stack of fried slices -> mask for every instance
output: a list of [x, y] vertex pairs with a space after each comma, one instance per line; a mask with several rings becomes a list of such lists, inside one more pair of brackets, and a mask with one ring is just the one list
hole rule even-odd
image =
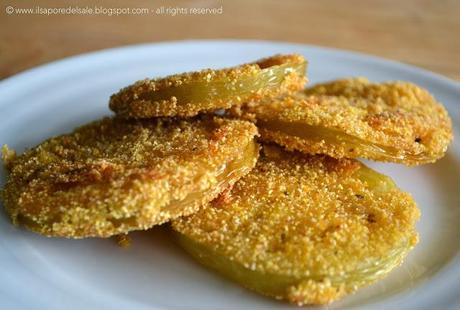
[[419, 239], [414, 226], [420, 212], [410, 194], [401, 191], [390, 178], [367, 167], [355, 159], [359, 157], [372, 160], [414, 165], [433, 163], [444, 155], [452, 137], [451, 121], [445, 109], [426, 90], [407, 82], [372, 83], [363, 78], [338, 80], [305, 89], [306, 60], [301, 55], [278, 55], [228, 69], [202, 71], [139, 81], [111, 96], [109, 106], [117, 114], [80, 127], [71, 133], [49, 139], [20, 155], [3, 146], [3, 161], [10, 174], [2, 194], [5, 209], [13, 222], [45, 236], [74, 238], [124, 236], [130, 231], [147, 229], [168, 222], [167, 228], [182, 247], [201, 263], [259, 293], [300, 305], [329, 303], [383, 277], [400, 264]]

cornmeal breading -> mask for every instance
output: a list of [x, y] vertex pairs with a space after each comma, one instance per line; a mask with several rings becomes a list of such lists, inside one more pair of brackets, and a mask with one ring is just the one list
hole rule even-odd
[[18, 156], [4, 148], [4, 159], [10, 174], [2, 196], [6, 209], [13, 221], [43, 235], [78, 238], [85, 237], [107, 237], [140, 229], [146, 229], [181, 215], [191, 214], [253, 168], [258, 155], [258, 147], [254, 141], [257, 130], [253, 124], [243, 121], [234, 121], [217, 118], [206, 118], [185, 120], [159, 119], [144, 121], [129, 121], [116, 118], [105, 118], [77, 129], [72, 133], [50, 139]]
[[351, 159], [338, 160], [325, 156], [310, 156], [284, 151], [277, 147], [265, 145], [264, 152], [253, 170], [235, 184], [230, 193], [226, 193], [224, 199], [217, 199], [211, 205], [190, 216], [177, 219], [172, 222], [180, 244], [201, 263], [212, 268], [245, 286], [266, 295], [298, 304], [324, 304], [334, 301], [364, 285], [371, 283], [384, 276], [401, 263], [408, 252], [417, 242], [415, 223], [419, 216], [419, 211], [410, 195], [399, 190], [390, 178], [380, 174]]
[[237, 105], [250, 100], [257, 101], [264, 97], [272, 97], [288, 92], [302, 90], [306, 81], [305, 77], [306, 61], [301, 55], [278, 55], [255, 62], [230, 69], [214, 70], [209, 69], [197, 72], [179, 74], [157, 79], [145, 79], [123, 89], [111, 96], [109, 105], [112, 110], [123, 117], [130, 118], [145, 118], [163, 116], [193, 116], [203, 112], [208, 112]]
[[394, 82], [373, 84], [364, 79], [348, 79], [318, 85], [301, 93], [293, 94], [259, 104], [250, 104], [244, 113], [257, 120], [262, 140], [273, 141], [290, 149], [312, 154], [325, 154], [337, 158], [352, 158], [361, 157], [374, 160], [401, 163], [409, 165], [415, 165], [434, 162], [444, 155], [453, 136], [451, 121], [445, 109], [426, 90], [408, 82]]

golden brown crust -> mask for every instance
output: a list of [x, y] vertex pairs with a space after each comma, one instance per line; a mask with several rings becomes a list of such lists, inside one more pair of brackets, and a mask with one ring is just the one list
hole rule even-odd
[[[278, 55], [251, 63], [228, 69], [214, 70], [209, 69], [196, 72], [179, 74], [157, 79], [147, 79], [139, 81], [132, 85], [122, 89], [118, 93], [111, 96], [109, 106], [117, 114], [127, 118], [145, 118], [163, 116], [177, 116], [188, 117], [196, 115], [201, 112], [207, 112], [230, 107], [250, 100], [257, 101], [264, 97], [273, 97], [288, 92], [297, 91], [303, 88], [306, 81], [305, 74], [306, 61], [301, 55]], [[272, 78], [268, 78], [270, 74]]]
[[118, 246], [123, 248], [127, 248], [131, 246], [132, 241], [128, 234], [119, 234], [114, 237], [116, 242]]
[[[354, 291], [359, 287], [377, 280], [398, 265], [418, 240], [414, 225], [419, 216], [419, 211], [410, 195], [399, 190], [390, 179], [371, 170], [355, 160], [346, 159], [338, 160], [323, 156], [302, 156], [297, 153], [289, 153], [274, 147], [264, 147], [264, 153], [253, 170], [235, 184], [232, 191], [223, 199], [216, 200], [211, 207], [205, 208], [190, 216], [172, 221], [173, 228], [191, 242], [199, 245], [192, 248], [191, 253], [200, 247], [207, 248], [215, 260], [207, 260], [211, 267], [218, 269], [224, 267], [215, 264], [224, 257], [231, 266], [229, 276], [260, 293], [287, 300], [299, 304], [321, 304], [328, 303]], [[274, 289], [275, 282], [284, 283], [284, 290]], [[255, 285], [255, 277], [266, 280]], [[270, 281], [271, 289], [265, 289]]]
[[218, 193], [250, 170], [255, 163], [258, 154], [254, 139], [257, 131], [254, 125], [243, 121], [233, 121], [216, 118], [208, 118], [184, 120], [162, 119], [143, 121], [128, 121], [116, 118], [106, 118], [76, 129], [73, 133], [52, 138], [16, 157], [5, 156], [10, 170], [9, 178], [4, 190], [3, 199], [6, 209], [13, 220], [43, 235], [79, 238], [91, 236], [106, 237], [139, 229], [145, 229], [178, 216], [195, 212], [200, 206], [216, 197]]
[[[306, 90], [306, 95], [297, 94], [250, 107], [245, 111], [257, 119], [263, 140], [276, 142], [290, 149], [294, 149], [313, 154], [323, 153], [338, 158], [351, 158], [360, 157], [382, 161], [390, 161], [412, 165], [433, 162], [442, 157], [453, 137], [451, 121], [445, 109], [426, 90], [408, 82], [394, 82], [373, 84], [364, 79], [347, 79], [319, 85]], [[270, 129], [269, 123], [278, 122], [278, 127], [286, 127], [283, 123], [297, 124], [305, 126], [305, 131], [317, 128], [328, 129], [338, 136], [346, 136], [342, 143], [331, 143], [320, 136], [308, 138], [296, 136], [279, 130]], [[354, 140], [358, 146], [351, 148], [349, 140]], [[371, 149], [358, 145], [371, 146]]]

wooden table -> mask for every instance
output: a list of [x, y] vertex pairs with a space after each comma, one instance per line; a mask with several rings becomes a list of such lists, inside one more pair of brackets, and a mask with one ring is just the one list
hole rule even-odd
[[[408, 63], [434, 71], [460, 81], [460, 1], [424, 0], [327, 0], [323, 1], [281, 0], [237, 0], [217, 1], [205, 0], [181, 1], [77, 1], [39, 1], [41, 10], [72, 7], [93, 8], [93, 14], [19, 14], [18, 8], [36, 9], [37, 1], [2, 1], [0, 10], [0, 78], [4, 78], [31, 67], [68, 56], [110, 47], [147, 42], [187, 39], [211, 39], [224, 38], [261, 39], [305, 43], [360, 51]], [[198, 15], [190, 13], [193, 8], [221, 8], [223, 13]], [[109, 8], [123, 8], [126, 12], [114, 17], [115, 11], [109, 16]], [[126, 13], [127, 9], [145, 9], [137, 15]], [[180, 8], [173, 17], [171, 10], [167, 13], [167, 7]], [[6, 11], [9, 5], [15, 10], [10, 15]], [[157, 10], [164, 6], [164, 14]], [[99, 7], [99, 14], [94, 13]]]

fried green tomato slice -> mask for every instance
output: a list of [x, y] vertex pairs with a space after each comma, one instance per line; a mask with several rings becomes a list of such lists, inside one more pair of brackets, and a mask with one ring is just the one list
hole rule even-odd
[[179, 216], [193, 213], [204, 204], [215, 198], [218, 194], [252, 169], [258, 157], [258, 147], [254, 141], [257, 130], [253, 124], [243, 121], [232, 121], [216, 118], [207, 118], [184, 120], [160, 119], [145, 121], [129, 121], [116, 118], [106, 118], [76, 129], [73, 133], [52, 138], [18, 156], [4, 147], [4, 160], [10, 175], [2, 194], [4, 205], [13, 222], [24, 226], [42, 235], [74, 238], [91, 237], [107, 237], [132, 231], [146, 229]]
[[277, 55], [269, 58], [262, 59], [256, 62], [228, 69], [214, 70], [208, 69], [197, 72], [185, 73], [158, 79], [145, 79], [123, 89], [111, 96], [109, 106], [115, 113], [126, 118], [146, 118], [162, 116], [178, 116], [187, 117], [196, 115], [202, 112], [208, 112], [233, 106], [249, 101], [257, 101], [264, 97], [273, 97], [285, 93], [300, 90], [304, 87], [305, 81], [306, 60], [301, 55]]
[[301, 93], [287, 96], [250, 107], [249, 111], [256, 119], [263, 140], [276, 142], [292, 150], [297, 150], [311, 154], [326, 154], [335, 158], [353, 158], [360, 157], [380, 161], [402, 163], [408, 165], [416, 165], [434, 162], [444, 155], [453, 136], [451, 121], [445, 109], [426, 90], [408, 82], [394, 82], [374, 84], [364, 79], [348, 79], [318, 85]]
[[327, 304], [383, 277], [400, 264], [419, 239], [414, 227], [420, 213], [410, 195], [399, 190], [390, 178], [374, 171], [353, 159], [336, 159], [318, 155], [313, 156], [291, 153], [273, 147], [265, 149], [255, 168], [247, 175], [238, 181], [230, 192], [213, 201], [210, 207], [204, 208], [192, 215], [174, 220], [172, 225], [180, 245], [202, 264], [213, 269], [246, 287], [262, 294], [301, 305], [308, 304]]

